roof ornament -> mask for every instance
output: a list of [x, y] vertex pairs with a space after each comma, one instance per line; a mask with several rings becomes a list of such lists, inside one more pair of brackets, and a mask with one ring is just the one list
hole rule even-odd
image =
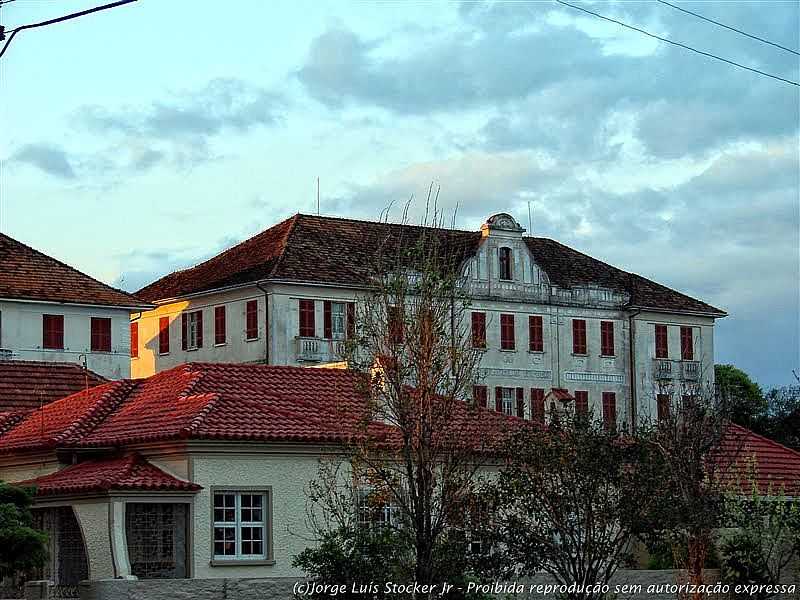
[[525, 230], [512, 216], [507, 213], [497, 213], [489, 218], [481, 227], [482, 231], [486, 232], [486, 230], [498, 230], [515, 232], [520, 233], [524, 232]]

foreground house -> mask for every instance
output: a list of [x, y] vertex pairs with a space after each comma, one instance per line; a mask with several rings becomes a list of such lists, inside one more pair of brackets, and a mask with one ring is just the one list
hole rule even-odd
[[0, 232], [0, 360], [9, 359], [45, 362], [67, 362], [81, 364], [105, 378], [118, 379], [130, 376], [130, 319], [133, 314], [153, 307], [147, 302], [98, 281]]
[[[489, 217], [478, 231], [429, 230], [460, 263], [473, 302], [471, 318], [473, 344], [483, 350], [482, 379], [475, 382], [475, 398], [492, 409], [528, 418], [543, 419], [552, 406], [545, 398], [554, 393], [573, 397], [575, 408], [614, 424], [656, 417], [670, 398], [658, 390], [713, 384], [714, 320], [726, 316], [724, 311], [640, 276], [619, 269], [546, 238], [524, 236], [524, 229], [507, 213]], [[298, 214], [192, 268], [172, 273], [138, 291], [137, 295], [158, 307], [135, 318], [131, 324], [138, 340], [131, 362], [132, 377], [145, 377], [185, 362], [244, 362], [301, 366], [322, 365], [340, 360], [340, 343], [354, 322], [355, 306], [367, 294], [375, 255], [383, 248], [388, 254], [418, 238], [420, 227]]]
[[[318, 474], [319, 459], [337, 452], [356, 433], [366, 405], [355, 387], [359, 376], [347, 370], [201, 363], [182, 365], [146, 379], [111, 382], [57, 401], [20, 419], [0, 416], [0, 480], [37, 486], [35, 510], [39, 525], [50, 532], [54, 550], [46, 576], [61, 585], [74, 585], [81, 580], [135, 576], [141, 578], [289, 577], [302, 575], [291, 567], [292, 558], [306, 547], [310, 538], [305, 519], [305, 488]], [[472, 429], [484, 440], [489, 430], [498, 430], [504, 422], [520, 422], [482, 409], [478, 418], [464, 406], [464, 412], [455, 425], [467, 436]], [[385, 425], [373, 423], [376, 433], [392, 434]]]

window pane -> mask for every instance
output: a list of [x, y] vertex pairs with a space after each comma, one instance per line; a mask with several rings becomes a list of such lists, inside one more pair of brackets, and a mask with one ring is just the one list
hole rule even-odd
[[236, 554], [236, 535], [235, 528], [229, 527], [214, 527], [214, 541], [215, 555], [231, 556]]

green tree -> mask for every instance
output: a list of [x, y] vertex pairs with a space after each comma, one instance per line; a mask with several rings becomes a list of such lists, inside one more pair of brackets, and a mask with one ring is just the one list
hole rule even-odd
[[18, 487], [0, 482], [0, 577], [10, 576], [42, 566], [47, 558], [47, 535], [32, 528], [32, 515], [30, 509], [33, 494], [31, 489]]
[[767, 403], [762, 390], [745, 372], [730, 364], [715, 365], [715, 380], [720, 393], [724, 396], [729, 410], [729, 416], [732, 421], [745, 427], [751, 428], [763, 416], [767, 409]]
[[780, 443], [796, 450], [800, 450], [800, 385], [795, 385], [771, 389], [766, 395], [767, 408], [766, 413], [756, 424], [755, 431]]

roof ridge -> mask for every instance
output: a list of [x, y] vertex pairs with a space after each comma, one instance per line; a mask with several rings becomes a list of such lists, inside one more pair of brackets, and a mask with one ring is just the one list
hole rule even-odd
[[759, 439], [766, 442], [771, 445], [787, 451], [792, 454], [797, 455], [798, 459], [800, 459], [800, 452], [790, 447], [784, 445], [774, 440], [763, 435], [757, 433], [748, 428], [738, 424], [739, 423], [732, 423], [728, 426], [732, 426], [738, 428]]
[[[136, 381], [128, 379], [118, 380], [97, 387], [109, 386], [93, 405], [79, 419], [75, 420], [59, 434], [50, 439], [56, 444], [67, 442], [74, 434], [82, 438], [94, 431], [129, 395], [131, 391], [140, 384]], [[51, 406], [75, 396], [74, 394], [49, 405]], [[89, 393], [88, 389], [77, 394]]]
[[206, 393], [193, 395], [183, 397], [186, 399], [192, 398], [193, 399], [201, 398], [206, 396], [210, 397], [208, 401], [202, 409], [193, 417], [188, 426], [181, 428], [179, 435], [182, 437], [188, 437], [195, 433], [204, 422], [206, 418], [216, 405], [222, 394], [216, 393]]
[[296, 229], [298, 221], [299, 221], [300, 213], [296, 213], [291, 217], [283, 222], [290, 221], [291, 222], [286, 233], [283, 237], [281, 244], [281, 250], [277, 260], [270, 270], [269, 275], [273, 276], [277, 270], [277, 268], [284, 260], [286, 253], [286, 249], [289, 245], [289, 241]]
[[28, 250], [46, 259], [51, 260], [81, 276], [85, 277], [109, 289], [127, 296], [133, 300], [140, 303], [147, 304], [131, 293], [114, 287], [99, 280], [56, 258], [36, 249], [21, 241], [0, 232], [0, 238], [4, 238], [15, 244], [21, 245]]
[[475, 234], [480, 233], [480, 229], [475, 230], [448, 228], [450, 227], [435, 227], [410, 223], [394, 222], [376, 220], [359, 219], [344, 217], [324, 215], [315, 215], [303, 213], [297, 213], [293, 216], [298, 217], [323, 220], [328, 220], [341, 221], [374, 225], [386, 225], [396, 227], [409, 227], [448, 232]]

